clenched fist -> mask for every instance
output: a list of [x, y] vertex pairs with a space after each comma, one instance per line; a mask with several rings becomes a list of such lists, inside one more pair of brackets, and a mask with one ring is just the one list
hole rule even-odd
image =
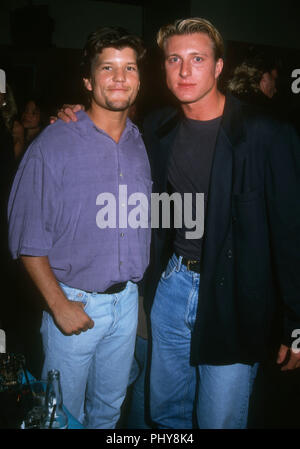
[[74, 334], [78, 335], [82, 332], [86, 331], [94, 327], [94, 322], [87, 314], [84, 310], [84, 304], [81, 302], [67, 300], [60, 304], [52, 311], [54, 320], [61, 331], [66, 335], [70, 335]]

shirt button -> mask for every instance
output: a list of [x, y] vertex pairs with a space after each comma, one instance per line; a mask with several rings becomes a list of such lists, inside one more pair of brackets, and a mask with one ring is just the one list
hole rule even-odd
[[227, 254], [227, 258], [231, 259], [233, 254], [231, 249], [228, 249]]
[[119, 235], [122, 237], [124, 237], [124, 233], [123, 232]]
[[123, 177], [123, 173], [120, 173], [120, 177]]

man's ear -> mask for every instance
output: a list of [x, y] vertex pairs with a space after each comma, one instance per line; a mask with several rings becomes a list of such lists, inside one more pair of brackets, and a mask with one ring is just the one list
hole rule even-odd
[[91, 80], [87, 78], [83, 78], [83, 82], [85, 87], [88, 91], [92, 91], [92, 87]]
[[219, 58], [217, 62], [216, 61], [215, 72], [215, 78], [217, 79], [220, 75], [223, 69], [224, 62], [222, 58]]

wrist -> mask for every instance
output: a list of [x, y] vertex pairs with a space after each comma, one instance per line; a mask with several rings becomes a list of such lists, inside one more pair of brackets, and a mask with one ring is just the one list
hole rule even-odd
[[56, 295], [52, 295], [51, 298], [46, 299], [49, 308], [52, 314], [55, 315], [60, 314], [65, 307], [68, 306], [69, 301], [63, 293], [62, 291]]

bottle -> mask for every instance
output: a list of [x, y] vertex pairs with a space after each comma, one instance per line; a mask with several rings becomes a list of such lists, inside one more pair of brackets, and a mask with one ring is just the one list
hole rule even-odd
[[45, 409], [46, 416], [45, 421], [44, 428], [57, 429], [66, 429], [68, 425], [68, 418], [63, 408], [63, 400], [60, 379], [60, 372], [57, 370], [52, 370], [48, 372], [48, 379], [46, 391], [45, 404]]

